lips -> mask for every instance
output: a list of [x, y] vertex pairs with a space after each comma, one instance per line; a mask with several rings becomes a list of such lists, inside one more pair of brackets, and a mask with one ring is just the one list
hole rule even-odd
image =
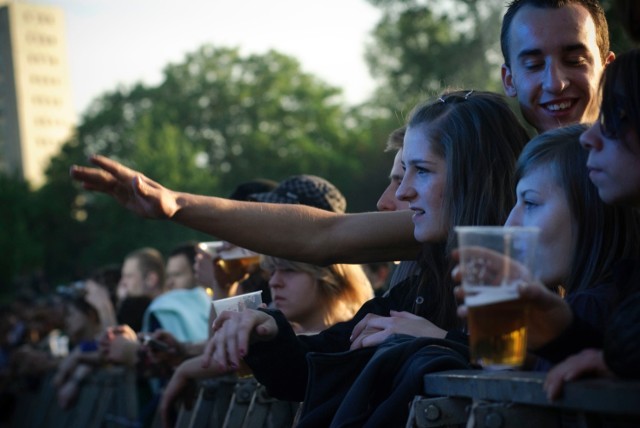
[[589, 178], [593, 181], [597, 181], [600, 176], [604, 174], [604, 171], [600, 168], [593, 166], [586, 165], [589, 172]]
[[278, 296], [272, 296], [272, 301], [276, 304], [280, 303], [286, 300], [284, 297]]
[[414, 219], [414, 220], [424, 214], [424, 210], [416, 208], [417, 207], [410, 207], [410, 210], [414, 212], [413, 213], [412, 219]]

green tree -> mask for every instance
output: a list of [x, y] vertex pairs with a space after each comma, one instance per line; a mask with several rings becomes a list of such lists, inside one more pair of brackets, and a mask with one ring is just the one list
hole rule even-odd
[[0, 300], [13, 293], [9, 285], [16, 277], [28, 274], [37, 266], [42, 258], [43, 244], [33, 233], [32, 225], [36, 223], [33, 194], [30, 190], [28, 184], [17, 178], [0, 174], [0, 218], [0, 246], [2, 257], [0, 257]]
[[377, 94], [377, 102], [385, 104], [404, 113], [419, 101], [447, 87], [481, 88], [488, 90], [501, 90], [499, 67], [501, 60], [499, 46], [499, 26], [503, 9], [503, 0], [488, 0], [484, 1], [462, 0], [436, 1], [432, 0], [368, 0], [382, 10], [382, 18], [373, 31], [373, 41], [368, 44], [366, 58], [373, 76], [382, 82]]
[[165, 252], [178, 243], [188, 239], [212, 239], [176, 224], [141, 219], [121, 208], [108, 197], [84, 191], [69, 181], [67, 168], [74, 163], [84, 164], [89, 154], [100, 153], [119, 160], [171, 188], [188, 192], [226, 196], [240, 182], [260, 177], [278, 180], [295, 173], [317, 174], [334, 182], [348, 197], [350, 211], [374, 209], [376, 198], [385, 184], [389, 161], [383, 152], [384, 140], [391, 129], [382, 130], [384, 121], [365, 115], [361, 109], [350, 110], [340, 103], [340, 91], [302, 70], [295, 59], [272, 51], [262, 55], [241, 56], [238, 49], [203, 47], [185, 57], [183, 62], [165, 67], [163, 81], [157, 86], [135, 85], [129, 89], [121, 88], [101, 95], [84, 114], [75, 136], [52, 162], [47, 173], [48, 183], [37, 192], [41, 240], [45, 248], [43, 257], [47, 272], [55, 278], [70, 279], [83, 271], [106, 263], [119, 262], [126, 253], [139, 246], [151, 245]]

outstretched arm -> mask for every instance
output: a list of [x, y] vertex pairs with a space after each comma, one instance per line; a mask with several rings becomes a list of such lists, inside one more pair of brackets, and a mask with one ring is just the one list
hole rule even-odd
[[234, 201], [221, 198], [196, 195], [172, 191], [139, 173], [103, 156], [94, 156], [89, 160], [99, 168], [71, 167], [71, 176], [82, 184], [85, 189], [107, 193], [129, 210], [147, 218], [168, 219], [260, 253], [322, 265], [340, 262], [355, 263], [390, 260], [415, 259], [419, 250], [419, 245], [414, 239], [410, 212], [404, 211], [387, 213], [375, 212], [355, 214], [337, 214], [301, 205], [289, 205]]

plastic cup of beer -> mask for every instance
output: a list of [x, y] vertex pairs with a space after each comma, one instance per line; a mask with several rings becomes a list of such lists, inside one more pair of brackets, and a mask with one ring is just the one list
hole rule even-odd
[[244, 274], [250, 266], [257, 264], [260, 260], [260, 255], [250, 250], [220, 241], [212, 241], [208, 242], [202, 242], [199, 244], [200, 248], [215, 257], [219, 257], [218, 265], [229, 275], [237, 274], [236, 275]]
[[460, 268], [468, 315], [467, 321], [470, 338], [470, 347], [471, 361], [487, 369], [511, 369], [521, 367], [526, 357], [527, 341], [527, 307], [519, 298], [518, 285], [535, 280], [534, 269], [539, 228], [529, 227], [468, 226], [456, 227], [460, 257]]

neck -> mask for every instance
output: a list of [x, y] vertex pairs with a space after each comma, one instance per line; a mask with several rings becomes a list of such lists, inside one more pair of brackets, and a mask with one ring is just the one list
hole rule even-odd
[[294, 330], [297, 334], [313, 334], [318, 333], [324, 330], [330, 326], [324, 319], [324, 312], [317, 314], [313, 314], [307, 317], [302, 318], [294, 320], [290, 320], [292, 323]]

